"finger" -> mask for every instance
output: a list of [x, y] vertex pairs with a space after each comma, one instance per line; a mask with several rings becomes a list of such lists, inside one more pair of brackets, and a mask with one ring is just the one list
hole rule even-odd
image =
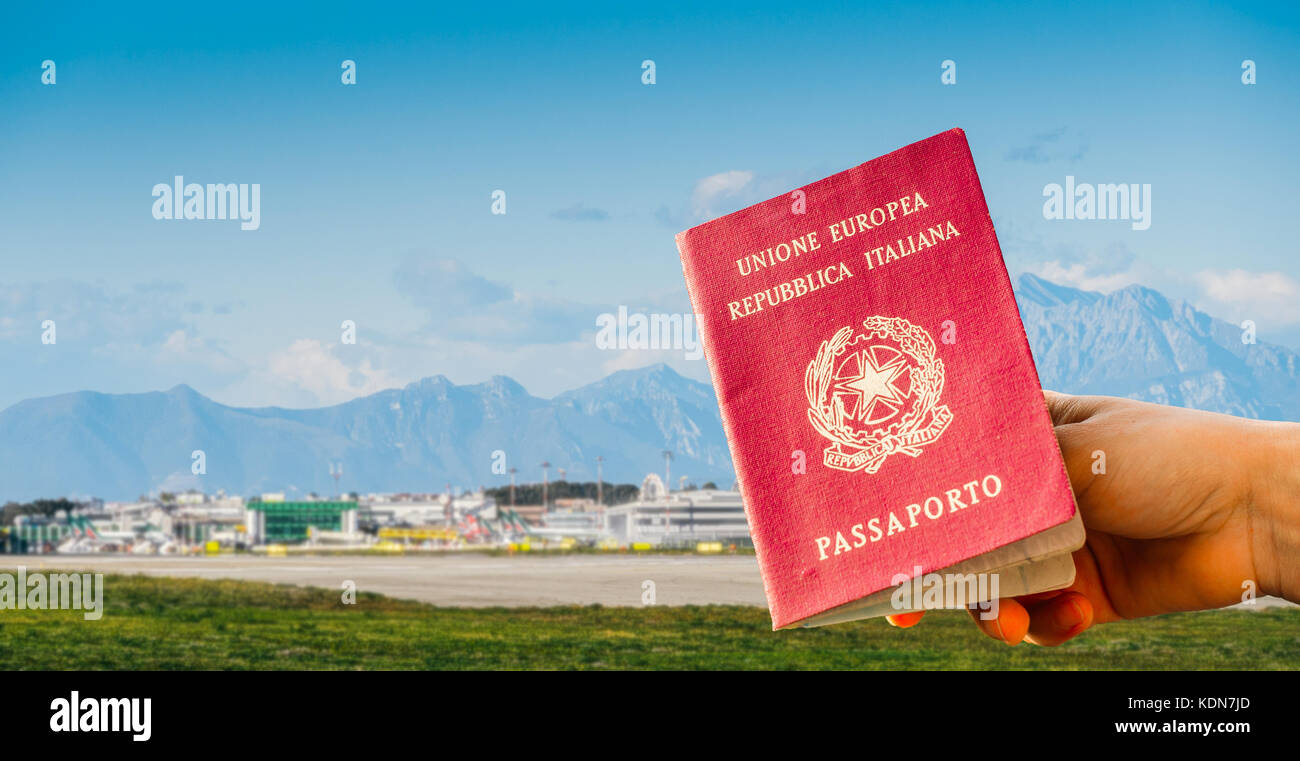
[[998, 600], [996, 617], [984, 618], [989, 613], [974, 607], [968, 610], [980, 631], [992, 638], [1008, 645], [1016, 645], [1024, 639], [1030, 626], [1030, 616], [1022, 604], [1011, 598], [1003, 598]]
[[886, 616], [887, 620], [891, 625], [900, 628], [909, 628], [918, 624], [924, 614], [923, 610], [914, 612]]
[[1094, 618], [1093, 606], [1086, 596], [1072, 591], [1029, 608], [1030, 622], [1028, 632], [1028, 640], [1034, 644], [1051, 647], [1059, 645], [1073, 638], [1091, 626]]
[[1106, 586], [1102, 583], [1098, 557], [1098, 553], [1104, 553], [1112, 558], [1111, 565], [1123, 562], [1118, 558], [1113, 538], [1097, 532], [1089, 533], [1088, 540], [1084, 547], [1072, 553], [1076, 569], [1075, 581], [1064, 592], [1073, 592], [1083, 596], [1091, 610], [1092, 617], [1089, 625], [1124, 619], [1115, 609], [1110, 599]]
[[1048, 390], [1043, 390], [1044, 395], [1054, 426], [1060, 426], [1082, 421], [1096, 414], [1105, 398], [1099, 397], [1070, 395]]
[[1067, 592], [1067, 589], [1056, 589], [1043, 592], [1029, 594], [1016, 597], [1015, 599], [1028, 609], [1038, 604], [1059, 596]]

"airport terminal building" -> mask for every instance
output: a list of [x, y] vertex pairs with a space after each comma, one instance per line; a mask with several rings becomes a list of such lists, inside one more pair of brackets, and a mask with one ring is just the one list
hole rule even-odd
[[327, 532], [351, 535], [357, 532], [357, 501], [319, 501], [295, 502], [262, 500], [248, 502], [245, 522], [248, 539], [253, 544], [289, 544], [302, 542], [311, 538], [314, 532]]
[[621, 543], [629, 544], [642, 543], [671, 547], [688, 547], [700, 542], [720, 542], [744, 547], [753, 546], [741, 496], [738, 491], [708, 489], [665, 493], [661, 490], [645, 489], [642, 498], [635, 502], [608, 508], [606, 515], [606, 529], [609, 535]]

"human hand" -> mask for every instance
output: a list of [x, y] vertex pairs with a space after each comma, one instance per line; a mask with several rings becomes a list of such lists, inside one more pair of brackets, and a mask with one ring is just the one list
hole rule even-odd
[[[1066, 395], [1048, 391], [1045, 396], [1087, 533], [1086, 545], [1074, 553], [1076, 579], [1068, 589], [1000, 601], [996, 619], [981, 620], [974, 609], [971, 614], [981, 631], [1012, 646], [1023, 640], [1046, 646], [1059, 645], [1095, 624], [1177, 611], [1216, 608], [1240, 602], [1248, 580], [1257, 594], [1272, 594], [1300, 602], [1300, 522], [1295, 505], [1300, 494], [1300, 424], [1266, 422], [1111, 397]], [[889, 616], [890, 623], [903, 628], [917, 624], [923, 613]], [[1093, 470], [1104, 456], [1103, 473]]]

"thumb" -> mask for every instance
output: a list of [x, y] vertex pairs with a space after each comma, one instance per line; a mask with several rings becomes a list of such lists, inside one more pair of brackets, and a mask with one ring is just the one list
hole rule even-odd
[[1106, 397], [1086, 396], [1077, 396], [1044, 389], [1043, 394], [1054, 426], [1061, 426], [1083, 421], [1097, 413]]

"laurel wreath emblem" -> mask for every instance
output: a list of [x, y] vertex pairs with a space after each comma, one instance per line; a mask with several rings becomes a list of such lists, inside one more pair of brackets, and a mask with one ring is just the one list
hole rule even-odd
[[[944, 386], [944, 364], [936, 356], [935, 345], [929, 334], [922, 328], [898, 317], [871, 316], [862, 321], [862, 331], [856, 335], [852, 326], [843, 327], [828, 340], [822, 342], [814, 359], [808, 364], [805, 375], [805, 392], [809, 404], [808, 419], [815, 430], [834, 444], [826, 451], [826, 465], [843, 470], [865, 469], [874, 474], [888, 454], [901, 452], [914, 457], [920, 454], [920, 446], [937, 439], [952, 419], [947, 407], [937, 405]], [[846, 421], [842, 406], [836, 404], [829, 393], [837, 360], [856, 343], [881, 337], [893, 342], [916, 363], [911, 372], [913, 403], [904, 416], [887, 426], [870, 430], [854, 428]]]

